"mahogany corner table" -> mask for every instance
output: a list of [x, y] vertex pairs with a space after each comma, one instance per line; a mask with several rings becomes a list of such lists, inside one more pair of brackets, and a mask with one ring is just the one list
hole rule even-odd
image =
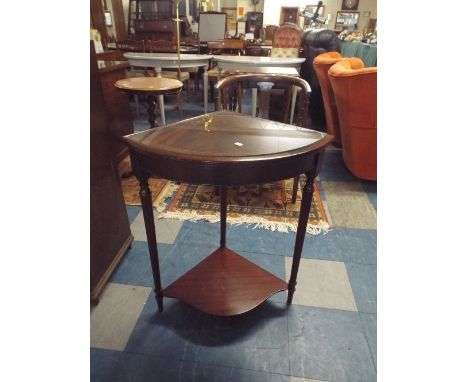
[[[151, 265], [155, 287], [154, 291], [159, 312], [163, 312], [163, 297], [171, 297], [179, 299], [206, 313], [219, 316], [229, 316], [241, 314], [254, 308], [277, 292], [288, 290], [287, 303], [292, 302], [313, 193], [313, 182], [318, 173], [325, 148], [332, 141], [332, 135], [277, 122], [226, 111], [218, 111], [178, 122], [164, 127], [124, 136], [129, 149], [133, 171], [140, 183], [140, 192]], [[303, 173], [307, 175], [303, 191], [290, 280], [286, 282], [242, 257], [226, 247], [227, 187], [249, 184], [258, 184], [286, 179]], [[148, 181], [149, 175], [192, 184], [207, 184], [220, 186], [220, 247], [210, 255], [163, 290], [161, 284], [157, 244], [151, 196]]]

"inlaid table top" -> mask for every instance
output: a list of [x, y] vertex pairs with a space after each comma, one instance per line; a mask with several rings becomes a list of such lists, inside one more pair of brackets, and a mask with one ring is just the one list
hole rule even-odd
[[181, 89], [183, 85], [180, 81], [173, 79], [153, 77], [133, 77], [131, 78], [121, 79], [115, 83], [115, 86], [120, 89], [126, 91], [146, 92], [150, 92], [155, 94], [160, 93], [165, 93], [176, 92]]
[[324, 133], [278, 122], [227, 111], [218, 111], [178, 122], [159, 129], [149, 130], [124, 137], [129, 146], [149, 158], [159, 159], [153, 162], [158, 168], [152, 169], [160, 176], [167, 179], [202, 184], [224, 184], [231, 185], [270, 181], [277, 179], [285, 179], [306, 171], [310, 165], [307, 157], [328, 144], [331, 137]]

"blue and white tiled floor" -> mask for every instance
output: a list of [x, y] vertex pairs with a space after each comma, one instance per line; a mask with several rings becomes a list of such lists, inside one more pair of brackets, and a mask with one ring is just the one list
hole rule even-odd
[[[332, 147], [327, 150], [320, 177], [321, 192], [334, 227], [328, 234], [316, 236], [306, 235], [293, 305], [286, 306], [286, 292], [277, 294], [252, 311], [238, 317], [222, 318], [206, 315], [174, 299], [164, 299], [164, 313], [158, 315], [152, 289], [153, 285], [142, 216], [139, 207], [126, 207], [135, 241], [107, 285], [97, 306], [91, 308], [91, 382], [134, 382], [155, 381], [159, 382], [212, 381], [234, 382], [273, 381], [289, 382], [310, 381], [336, 382], [353, 381], [359, 382], [376, 381], [376, 215], [377, 203], [375, 183], [357, 180], [344, 166], [339, 149]], [[173, 281], [214, 250], [219, 242], [219, 225], [202, 222], [195, 223], [156, 219], [163, 287]], [[227, 236], [228, 246], [278, 276], [288, 280], [295, 235], [274, 232], [242, 226], [234, 227], [228, 225]], [[202, 103], [185, 104], [185, 118], [196, 114]], [[178, 111], [169, 109], [166, 118], [171, 122], [181, 117]], [[145, 129], [144, 116], [135, 123], [136, 130]]]

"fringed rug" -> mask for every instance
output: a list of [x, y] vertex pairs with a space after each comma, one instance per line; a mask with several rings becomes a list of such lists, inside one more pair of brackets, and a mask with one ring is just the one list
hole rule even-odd
[[[251, 225], [255, 228], [263, 228], [281, 232], [296, 231], [302, 195], [299, 187], [296, 203], [291, 203], [293, 179], [260, 185], [232, 188], [228, 188], [228, 215], [227, 219], [228, 223], [236, 225], [245, 224]], [[212, 223], [219, 222], [220, 218], [219, 209], [219, 195], [215, 186], [181, 184], [178, 188], [169, 205], [163, 212], [159, 214], [159, 218], [175, 218], [181, 220], [195, 221], [203, 219]], [[329, 222], [316, 184], [314, 184], [314, 196], [309, 217], [307, 232], [315, 235], [329, 230]], [[301, 185], [306, 181], [301, 178]]]
[[[131, 172], [131, 163], [128, 156], [119, 163], [118, 168], [124, 199], [126, 205], [141, 205], [139, 193], [140, 188], [139, 183], [135, 176], [127, 177], [124, 175]], [[149, 187], [151, 191], [153, 206], [159, 210], [167, 206], [164, 202], [165, 198], [178, 188], [176, 185], [166, 180], [153, 177], [150, 177], [148, 181]]]

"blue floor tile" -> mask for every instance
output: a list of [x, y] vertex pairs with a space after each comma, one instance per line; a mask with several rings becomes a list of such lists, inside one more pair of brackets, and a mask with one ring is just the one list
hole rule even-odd
[[377, 319], [376, 314], [360, 313], [361, 322], [365, 332], [373, 360], [375, 368], [377, 367]]
[[256, 229], [243, 225], [239, 226], [228, 226], [227, 233], [227, 246], [235, 251], [239, 251], [254, 252], [266, 254], [280, 255], [284, 256], [286, 247], [291, 247], [292, 244], [293, 246], [295, 234], [292, 235], [263, 229]]
[[376, 313], [377, 305], [377, 272], [376, 265], [350, 263], [346, 263], [347, 270], [353, 292], [359, 312], [368, 313]]
[[367, 382], [376, 381], [376, 375], [366, 338], [358, 313], [336, 310], [316, 308], [293, 305], [288, 309], [288, 322], [291, 375], [326, 381], [343, 382]]
[[255, 309], [243, 315], [231, 317], [216, 317], [199, 312], [187, 305], [175, 299], [164, 299], [164, 313], [158, 315], [154, 298], [150, 296], [136, 325], [125, 350], [131, 352], [154, 356], [160, 356], [213, 365], [240, 368], [286, 375], [289, 371], [286, 309], [284, 304], [279, 304], [267, 301]]
[[[291, 275], [286, 275], [285, 270], [285, 263], [284, 256], [269, 255], [267, 256], [263, 254], [239, 251], [238, 254], [262, 268], [282, 279], [288, 282], [287, 278]], [[283, 291], [275, 294], [268, 299], [270, 301], [282, 303], [286, 302], [287, 295], [287, 291]]]
[[[304, 241], [302, 256], [306, 258], [325, 260], [339, 261], [368, 264], [376, 264], [377, 260], [377, 230], [337, 228], [333, 228], [327, 234], [313, 235], [307, 234]], [[286, 249], [286, 256], [293, 256], [294, 246], [293, 245], [288, 249]]]
[[321, 180], [326, 181], [354, 181], [358, 180], [347, 168], [342, 158], [342, 154], [341, 150], [337, 151], [327, 151], [325, 152], [321, 170], [319, 175]]
[[[125, 255], [119, 265], [110, 278], [110, 282], [139, 286], [154, 287], [148, 248], [147, 242], [139, 241], [133, 241], [132, 247]], [[161, 265], [166, 261], [167, 256], [171, 249], [171, 245], [165, 244], [158, 244], [158, 252]]]
[[219, 247], [220, 241], [220, 225], [201, 220], [196, 222], [185, 221], [179, 231], [176, 242], [188, 243], [191, 245], [199, 247], [205, 247], [209, 250], [213, 250]]
[[100, 349], [91, 348], [90, 361], [90, 382], [128, 382], [129, 380], [126, 375], [122, 362], [122, 352]]
[[149, 381], [164, 382], [259, 382], [270, 381], [277, 382], [289, 382], [289, 377], [284, 375], [265, 373], [242, 369], [209, 365], [204, 363], [184, 361], [140, 354], [125, 353], [124, 360], [127, 372], [132, 382], [145, 382]]
[[367, 181], [361, 180], [361, 183], [363, 188], [367, 194], [368, 197], [371, 203], [376, 210], [377, 210], [377, 182]]
[[128, 205], [126, 206], [129, 222], [131, 225], [133, 221], [134, 221], [137, 215], [142, 211], [141, 206], [132, 206]]

